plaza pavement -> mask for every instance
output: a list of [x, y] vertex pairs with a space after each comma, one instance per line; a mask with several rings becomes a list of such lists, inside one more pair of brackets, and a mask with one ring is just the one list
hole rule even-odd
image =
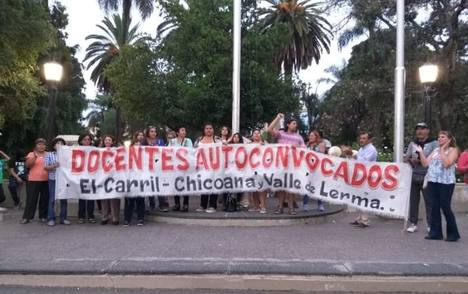
[[93, 224], [78, 225], [75, 218], [71, 226], [58, 225], [53, 228], [37, 222], [24, 225], [19, 224], [21, 213], [10, 209], [0, 227], [0, 274], [143, 274], [179, 275], [198, 274], [249, 275], [316, 275], [351, 276], [367, 275], [380, 276], [468, 276], [468, 248], [466, 240], [468, 233], [468, 215], [456, 214], [462, 239], [456, 243], [424, 240], [424, 226], [415, 234], [402, 233], [402, 221], [373, 217], [369, 229], [354, 228], [348, 224], [353, 216], [346, 212], [329, 217], [327, 223], [271, 227], [213, 227], [163, 224], [147, 222], [144, 227], [132, 226], [128, 227]]

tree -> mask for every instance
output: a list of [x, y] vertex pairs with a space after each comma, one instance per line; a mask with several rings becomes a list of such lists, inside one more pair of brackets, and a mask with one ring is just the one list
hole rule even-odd
[[[124, 117], [130, 121], [173, 126], [184, 123], [191, 131], [198, 130], [207, 119], [217, 126], [230, 125], [232, 97], [231, 85], [232, 59], [232, 1], [226, 0], [205, 1], [189, 0], [183, 5], [176, 1], [160, 1], [165, 20], [172, 19], [175, 26], [171, 32], [159, 37], [156, 44], [142, 44], [125, 48], [115, 62], [105, 71], [115, 88], [115, 100], [122, 109]], [[241, 129], [250, 130], [261, 122], [270, 121], [278, 111], [293, 112], [298, 109], [298, 97], [293, 95], [294, 86], [280, 78], [271, 61], [275, 51], [284, 39], [284, 30], [275, 27], [262, 35], [253, 18], [248, 17], [255, 13], [255, 0], [243, 2], [242, 34], [241, 97]]]
[[131, 18], [131, 8], [136, 6], [143, 20], [147, 19], [154, 11], [154, 6], [155, 0], [98, 0], [100, 7], [107, 13], [118, 10], [120, 5], [122, 6], [122, 24], [125, 29], [123, 32], [125, 36], [130, 30]]
[[[64, 74], [59, 86], [59, 92], [57, 102], [57, 130], [59, 134], [75, 134], [83, 130], [80, 120], [82, 112], [87, 106], [83, 91], [85, 83], [81, 71], [81, 65], [75, 57], [77, 48], [66, 46], [67, 35], [65, 29], [68, 24], [68, 16], [63, 5], [56, 3], [49, 10], [47, 5], [38, 4], [32, 15], [25, 16], [26, 22], [24, 23], [16, 19], [18, 12], [2, 16], [0, 21], [15, 24], [11, 27], [1, 25], [0, 30], [16, 38], [6, 45], [12, 45], [16, 43], [21, 43], [21, 49], [23, 53], [17, 55], [13, 54], [10, 59], [5, 61], [11, 62], [13, 57], [17, 58], [21, 57], [21, 61], [30, 63], [27, 75], [17, 69], [13, 72], [22, 74], [15, 78], [18, 82], [20, 77], [26, 79], [30, 85], [26, 90], [34, 92], [29, 96], [23, 95], [22, 90], [10, 90], [10, 92], [21, 96], [5, 99], [1, 96], [0, 103], [9, 102], [16, 106], [8, 108], [4, 113], [10, 117], [6, 121], [2, 132], [5, 138], [0, 143], [8, 149], [14, 147], [28, 147], [33, 145], [35, 138], [45, 135], [47, 112], [47, 98], [39, 68], [46, 61], [53, 59], [61, 63], [64, 68]], [[35, 54], [28, 57], [22, 54], [36, 50], [36, 38], [44, 38], [40, 42], [45, 42], [46, 46]], [[44, 22], [49, 31], [46, 35], [42, 35], [41, 22], [36, 22], [39, 16], [45, 16]], [[23, 112], [19, 106], [28, 98], [28, 112]], [[35, 1], [27, 1], [29, 9]], [[11, 1], [12, 3], [19, 4], [24, 1]], [[15, 31], [17, 27], [21, 27], [20, 32]], [[5, 11], [0, 10], [0, 14]]]
[[5, 122], [20, 123], [32, 116], [35, 110], [35, 98], [39, 95], [45, 93], [37, 74], [38, 69], [37, 60], [40, 54], [49, 46], [53, 31], [53, 27], [49, 24], [47, 12], [42, 5], [36, 1], [18, 0], [19, 1], [4, 0], [0, 0], [0, 97], [0, 129], [4, 126]]
[[289, 79], [291, 79], [293, 71], [298, 71], [301, 69], [306, 69], [314, 61], [318, 64], [323, 51], [329, 53], [329, 49], [331, 33], [331, 27], [328, 21], [324, 17], [320, 16], [321, 12], [318, 7], [320, 3], [313, 3], [309, 0], [305, 0], [301, 2], [297, 0], [284, 0], [280, 1], [274, 0], [265, 0], [272, 5], [267, 8], [259, 8], [259, 15], [263, 17], [262, 22], [263, 29], [267, 30], [279, 25], [287, 27], [287, 38], [285, 43], [283, 43], [275, 56], [274, 61], [279, 71], [284, 67], [285, 76]]
[[[139, 24], [138, 24], [129, 29], [126, 28], [120, 16], [114, 13], [113, 17], [113, 21], [106, 17], [104, 19], [102, 25], [96, 25], [102, 32], [102, 34], [92, 34], [86, 37], [86, 40], [92, 40], [93, 42], [87, 47], [84, 62], [88, 62], [87, 67], [88, 69], [93, 68], [91, 74], [91, 78], [102, 92], [106, 94], [112, 93], [112, 87], [105, 74], [105, 70], [116, 58], [119, 55], [122, 48], [136, 43], [145, 40], [145, 37], [138, 33]], [[117, 141], [120, 141], [122, 120], [121, 119], [120, 110], [117, 106], [116, 111], [116, 125], [115, 134]]]

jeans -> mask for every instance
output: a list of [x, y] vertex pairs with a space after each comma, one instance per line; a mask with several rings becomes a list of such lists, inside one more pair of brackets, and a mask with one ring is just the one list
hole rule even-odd
[[431, 200], [432, 206], [431, 224], [429, 236], [433, 238], [443, 238], [442, 226], [441, 217], [441, 209], [446, 220], [447, 239], [452, 240], [458, 240], [460, 237], [459, 232], [457, 226], [455, 217], [451, 209], [451, 201], [455, 185], [456, 184], [445, 184], [429, 182], [427, 188], [427, 192]]
[[17, 189], [19, 185], [15, 178], [11, 177], [10, 176], [9, 181], [8, 188], [11, 196], [14, 202], [15, 207], [16, 206], [20, 203], [20, 198], [19, 200]]
[[79, 219], [86, 219], [86, 214], [88, 218], [89, 219], [94, 219], [94, 205], [95, 201], [93, 200], [87, 200], [79, 199], [78, 204], [78, 215]]
[[134, 211], [136, 206], [137, 221], [141, 221], [139, 220], [144, 220], [145, 206], [145, 199], [142, 197], [126, 197], [125, 200], [124, 216], [124, 220], [130, 223]]
[[32, 220], [34, 217], [37, 205], [39, 199], [39, 219], [47, 219], [49, 193], [48, 188], [48, 181], [28, 181], [27, 184], [27, 194], [25, 207], [23, 215], [23, 219]]
[[[308, 205], [310, 200], [310, 199], [311, 198], [306, 195], [304, 195], [303, 198], [303, 206], [306, 205]], [[317, 205], [319, 206], [323, 204], [322, 200], [317, 200]]]
[[412, 179], [411, 185], [410, 200], [410, 204], [409, 219], [411, 223], [417, 225], [419, 216], [419, 206], [421, 193], [423, 194], [426, 211], [426, 220], [429, 228], [431, 223], [431, 201], [426, 191], [423, 187], [424, 179], [424, 175], [413, 174]]
[[[160, 209], [166, 208], [170, 207], [169, 206], [168, 202], [167, 197], [163, 196], [158, 196], [158, 204]], [[154, 210], [156, 206], [155, 199], [157, 197], [151, 196], [149, 198], [149, 205], [152, 211], [153, 210]]]
[[[56, 218], [55, 211], [55, 180], [49, 180], [48, 184], [49, 188], [49, 193], [48, 214], [48, 220], [52, 220], [55, 221], [55, 216]], [[62, 222], [67, 219], [67, 200], [65, 199], [61, 199], [60, 202], [60, 221]]]

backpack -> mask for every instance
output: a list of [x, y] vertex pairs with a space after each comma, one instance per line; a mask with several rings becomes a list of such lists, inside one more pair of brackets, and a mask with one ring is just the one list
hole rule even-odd
[[236, 195], [232, 193], [228, 193], [226, 197], [225, 206], [225, 211], [228, 212], [233, 212], [237, 211], [237, 200]]

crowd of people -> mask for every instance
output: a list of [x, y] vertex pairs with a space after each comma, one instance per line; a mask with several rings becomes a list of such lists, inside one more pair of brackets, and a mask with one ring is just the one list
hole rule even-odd
[[[426, 209], [427, 239], [443, 239], [441, 216], [442, 210], [447, 223], [446, 241], [456, 241], [460, 238], [454, 214], [451, 209], [451, 200], [456, 182], [455, 175], [456, 168], [465, 175], [465, 182], [468, 186], [468, 149], [460, 155], [455, 138], [448, 131], [440, 131], [437, 139], [429, 138], [430, 131], [426, 123], [418, 123], [415, 128], [416, 138], [408, 145], [405, 160], [413, 169], [409, 213], [410, 226], [406, 229], [410, 233], [417, 231], [418, 225], [420, 196], [423, 195]], [[355, 151], [349, 146], [333, 146], [318, 129], [310, 131], [306, 140], [299, 134], [297, 121], [293, 118], [285, 119], [284, 114], [278, 114], [265, 130], [255, 129], [247, 139], [238, 133], [231, 134], [229, 127], [223, 126], [217, 136], [211, 123], [203, 124], [202, 135], [193, 142], [188, 136], [186, 128], [181, 126], [168, 133], [166, 139], [158, 135], [158, 128], [149, 125], [145, 130], [135, 132], [131, 140], [130, 146], [179, 146], [194, 148], [209, 144], [268, 144], [275, 143], [292, 145], [307, 148], [316, 152], [368, 162], [377, 161], [378, 153], [372, 142], [372, 135], [368, 132], [361, 132], [359, 136], [359, 150]], [[25, 156], [20, 154], [12, 158], [0, 150], [0, 179], [3, 179], [3, 170], [7, 165], [9, 173], [8, 189], [15, 206], [20, 210], [23, 204], [18, 195], [18, 187], [26, 183], [26, 199], [21, 223], [26, 224], [33, 220], [37, 209], [40, 221], [52, 226], [56, 225], [55, 200], [55, 172], [59, 165], [57, 161], [56, 151], [59, 146], [67, 143], [58, 136], [51, 143], [47, 152], [47, 141], [41, 138], [36, 140], [34, 149]], [[156, 208], [156, 197], [128, 197], [124, 199], [123, 225], [128, 227], [136, 213], [136, 224], [140, 226], [144, 224], [145, 214], [158, 209], [164, 212], [170, 211], [189, 212], [189, 196], [174, 195], [172, 209], [169, 203], [169, 197], [157, 196], [158, 208]], [[244, 208], [262, 214], [268, 213], [266, 205], [267, 197], [271, 194], [267, 191], [258, 191], [247, 196], [241, 193], [225, 193], [218, 199], [218, 194], [200, 195], [200, 206], [195, 211], [210, 213], [217, 212], [219, 204], [223, 204], [225, 211], [237, 211], [242, 203], [251, 203]], [[95, 210], [100, 210], [100, 225], [120, 225], [121, 198], [97, 200], [79, 199], [78, 204], [78, 223], [96, 223]], [[289, 214], [295, 215], [298, 207], [296, 194], [278, 190], [275, 194], [277, 200], [274, 214], [283, 214], [287, 208]], [[98, 148], [116, 147], [118, 144], [112, 135], [104, 135], [98, 141], [90, 133], [79, 135], [78, 144], [82, 146], [94, 146]], [[61, 199], [60, 204], [59, 224], [70, 225], [67, 213], [67, 200]], [[351, 225], [365, 228], [369, 226], [369, 216], [365, 213], [359, 213]], [[306, 194], [302, 198], [302, 209], [308, 212], [310, 198]], [[321, 211], [325, 210], [323, 203], [318, 200], [317, 209]], [[6, 199], [0, 185], [0, 203]]]

